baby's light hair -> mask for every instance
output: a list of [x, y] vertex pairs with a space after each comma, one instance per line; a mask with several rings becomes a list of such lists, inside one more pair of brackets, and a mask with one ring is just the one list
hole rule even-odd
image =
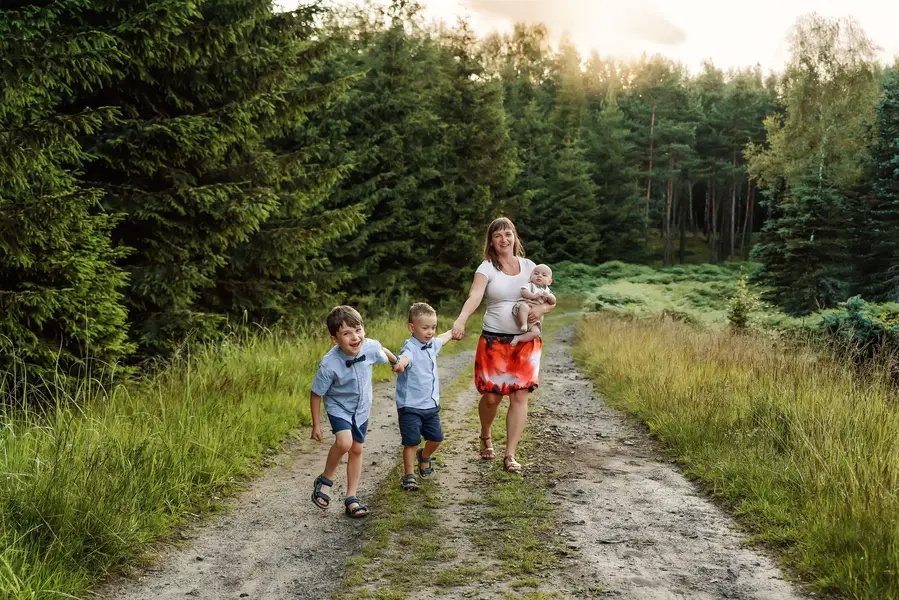
[[429, 316], [436, 316], [436, 310], [425, 302], [417, 302], [410, 307], [408, 315], [408, 322], [411, 323], [420, 317]]

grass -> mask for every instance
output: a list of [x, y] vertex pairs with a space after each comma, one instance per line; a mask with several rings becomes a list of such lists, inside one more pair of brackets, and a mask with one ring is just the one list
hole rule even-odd
[[[139, 562], [149, 543], [171, 533], [186, 518], [216, 510], [222, 497], [235, 491], [296, 428], [310, 425], [308, 393], [318, 360], [332, 346], [323, 326], [300, 335], [269, 332], [200, 349], [152, 376], [107, 389], [86, 381], [79, 397], [60, 397], [53, 409], [40, 412], [0, 407], [0, 598], [79, 597], [106, 575]], [[370, 321], [368, 334], [396, 352], [408, 334], [404, 318]], [[393, 377], [388, 365], [375, 367], [375, 379], [381, 381]]]
[[822, 592], [853, 599], [899, 599], [899, 398], [878, 377], [869, 377], [808, 349], [775, 347], [765, 339], [691, 327], [668, 320], [633, 320], [602, 314], [586, 320], [579, 329], [576, 357], [613, 404], [641, 418], [689, 473], [700, 480], [713, 496], [724, 502], [756, 539], [778, 550], [789, 570]]
[[[485, 569], [475, 564], [441, 566], [456, 557], [456, 551], [439, 542], [452, 534], [439, 519], [439, 510], [446, 497], [447, 490], [442, 489], [438, 478], [421, 481], [421, 488], [413, 493], [403, 491], [398, 483], [403, 473], [402, 454], [398, 449], [396, 463], [384, 480], [380, 482], [375, 503], [380, 508], [368, 520], [361, 554], [348, 560], [346, 577], [341, 590], [336, 593], [337, 598], [351, 600], [366, 598], [391, 599], [403, 599], [423, 585], [429, 586], [433, 582], [442, 587], [452, 587], [466, 584], [485, 576]], [[472, 365], [441, 391], [443, 409], [449, 408], [457, 396], [467, 390], [474, 375]], [[453, 445], [449, 438], [435, 456], [439, 466], [441, 454]]]

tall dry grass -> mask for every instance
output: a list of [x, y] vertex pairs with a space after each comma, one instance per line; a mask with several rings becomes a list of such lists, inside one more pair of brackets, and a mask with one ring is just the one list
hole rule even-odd
[[726, 503], [755, 537], [777, 548], [789, 568], [819, 590], [843, 597], [863, 599], [899, 599], [899, 399], [889, 387], [887, 372], [861, 373], [812, 350], [774, 345], [770, 340], [718, 331], [702, 331], [674, 321], [625, 319], [600, 314], [585, 321], [579, 329], [576, 356], [613, 404], [643, 419], [691, 474], [699, 478], [713, 495]]

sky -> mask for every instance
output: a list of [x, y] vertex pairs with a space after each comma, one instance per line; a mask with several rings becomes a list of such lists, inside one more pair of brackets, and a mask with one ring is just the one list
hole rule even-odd
[[[812, 12], [831, 17], [854, 17], [874, 43], [881, 48], [881, 60], [891, 62], [899, 53], [899, 34], [896, 29], [899, 18], [899, 2], [891, 0], [756, 0], [731, 4], [713, 0], [421, 0], [430, 16], [453, 22], [460, 15], [467, 17], [474, 30], [483, 35], [493, 30], [506, 30], [516, 21], [547, 23], [556, 41], [565, 31], [585, 55], [594, 49], [602, 56], [625, 59], [636, 58], [642, 53], [659, 53], [680, 61], [692, 70], [698, 70], [703, 59], [710, 59], [720, 68], [761, 65], [764, 71], [781, 69], [789, 55], [788, 33], [799, 16]], [[289, 8], [296, 5], [296, 0], [281, 0], [282, 6]]]

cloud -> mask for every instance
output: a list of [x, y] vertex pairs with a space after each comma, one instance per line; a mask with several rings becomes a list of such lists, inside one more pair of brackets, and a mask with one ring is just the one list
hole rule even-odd
[[687, 36], [683, 29], [674, 24], [654, 7], [649, 4], [650, 0], [634, 0], [624, 3], [619, 0], [467, 0], [468, 7], [474, 12], [493, 20], [504, 20], [510, 22], [545, 23], [556, 37], [564, 32], [582, 40], [594, 42], [613, 41], [620, 43], [626, 40], [646, 42], [671, 46], [685, 43]]
[[687, 37], [685, 31], [671, 22], [663, 15], [653, 10], [639, 12], [639, 14], [630, 14], [628, 20], [628, 30], [638, 39], [654, 43], [673, 46], [684, 43]]

